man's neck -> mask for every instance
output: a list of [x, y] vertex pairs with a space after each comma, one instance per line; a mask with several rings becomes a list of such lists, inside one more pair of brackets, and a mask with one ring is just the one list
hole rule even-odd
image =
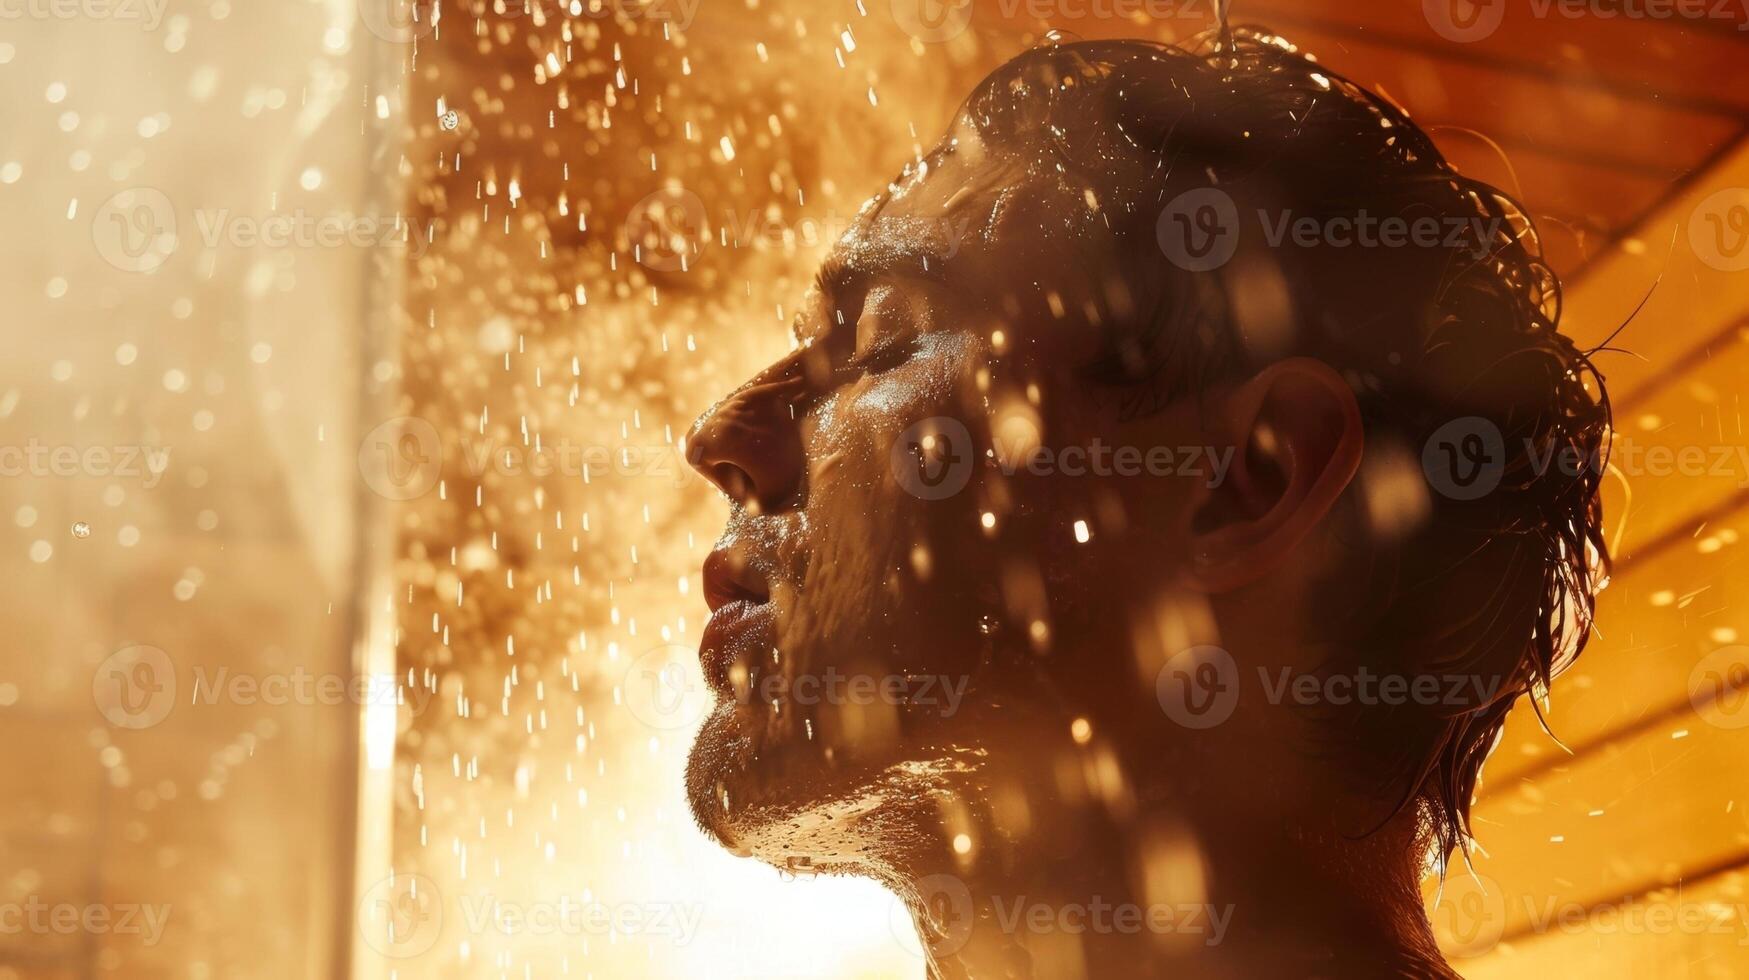
[[1022, 830], [1017, 831], [999, 789], [987, 800], [987, 813], [963, 813], [904, 860], [902, 875], [919, 929], [933, 953], [932, 978], [1185, 977], [1456, 977], [1438, 955], [1418, 891], [1412, 830], [1396, 822], [1358, 841], [1334, 828], [1310, 829], [1251, 815], [1220, 815], [1150, 802], [1119, 818], [1101, 804], [1046, 805], [1029, 798]]

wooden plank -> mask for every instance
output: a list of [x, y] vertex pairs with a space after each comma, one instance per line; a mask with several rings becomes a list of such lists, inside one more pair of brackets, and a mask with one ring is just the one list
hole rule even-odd
[[1710, 111], [1749, 113], [1749, 64], [1743, 39], [1718, 29], [1727, 22], [1717, 20], [1696, 24], [1670, 20], [1636, 20], [1590, 16], [1569, 18], [1554, 12], [1539, 18], [1537, 6], [1521, 2], [1479, 3], [1484, 7], [1500, 7], [1503, 17], [1491, 34], [1474, 42], [1451, 40], [1434, 28], [1423, 4], [1388, 0], [1308, 5], [1285, 0], [1236, 0], [1230, 19], [1233, 23], [1260, 22], [1288, 34], [1290, 28], [1311, 27], [1360, 34], [1380, 43], [1454, 60], [1465, 60], [1541, 75], [1569, 86], [1590, 86]]
[[1700, 522], [1749, 490], [1749, 430], [1745, 421], [1744, 379], [1749, 378], [1749, 323], [1744, 323], [1713, 342], [1703, 344], [1699, 363], [1619, 404], [1610, 466], [1624, 479], [1611, 480], [1605, 502], [1615, 521], [1625, 522], [1617, 553], [1624, 561], [1633, 559], [1636, 550], [1675, 532], [1705, 538]]
[[[1552, 732], [1581, 757], [1616, 737], [1666, 718], [1685, 717], [1693, 692], [1710, 690], [1702, 661], [1719, 650], [1749, 641], [1749, 506], [1709, 525], [1707, 533], [1695, 538], [1680, 536], [1618, 576], [1599, 598], [1598, 629], [1581, 661], [1557, 681], [1545, 714]], [[1510, 792], [1521, 775], [1553, 765], [1570, 765], [1575, 762], [1545, 730], [1529, 704], [1521, 704], [1508, 721], [1500, 747], [1487, 764], [1482, 791], [1485, 797], [1502, 788]]]
[[[1737, 117], [1629, 98], [1616, 94], [1469, 62], [1445, 60], [1384, 44], [1364, 33], [1345, 34], [1304, 27], [1286, 35], [1325, 64], [1365, 86], [1388, 95], [1426, 127], [1454, 126], [1479, 131], [1510, 149], [1529, 147], [1549, 154], [1596, 159], [1592, 162], [1673, 180], [1733, 136], [1743, 124]], [[1443, 147], [1448, 142], [1433, 132]]]
[[[1441, 905], [1429, 913], [1445, 937], [1446, 951], [1456, 969], [1471, 980], [1504, 980], [1528, 977], [1634, 977], [1679, 976], [1693, 980], [1729, 980], [1749, 973], [1749, 925], [1744, 916], [1749, 897], [1749, 873], [1738, 867], [1680, 885], [1592, 908], [1564, 903], [1552, 896], [1508, 896], [1488, 893], [1470, 882], [1454, 878]], [[1488, 945], [1495, 928], [1494, 913], [1508, 901], [1531, 902], [1543, 924], [1531, 931]]]
[[[1558, 273], [1571, 274], [1656, 204], [1680, 177], [1702, 163], [1742, 127], [1735, 116], [1701, 112], [1469, 62], [1448, 60], [1390, 46], [1367, 34], [1301, 26], [1285, 34], [1328, 65], [1400, 103], [1428, 129], [1457, 168], [1518, 195], [1542, 227], [1547, 257]], [[1051, 22], [1084, 37], [1154, 36], [1163, 40], [1181, 39], [1205, 24], [1195, 19], [1133, 22], [1111, 18], [1058, 19]]]
[[[1674, 178], [1734, 135], [1744, 123], [1739, 114], [1686, 107], [1661, 100], [1647, 100], [1486, 63], [1449, 58], [1400, 46], [1374, 32], [1330, 25], [1320, 19], [1299, 17], [1295, 28], [1282, 31], [1284, 37], [1339, 72], [1372, 89], [1384, 92], [1426, 126], [1451, 125], [1482, 131], [1505, 145], [1536, 147], [1550, 153], [1587, 157]], [[1210, 18], [1200, 18], [1131, 22], [1106, 18], [1057, 18], [1051, 23], [1087, 38], [1145, 36], [1178, 41], [1211, 24]]]
[[[1605, 485], [1605, 509], [1618, 564], [1614, 580], [1598, 598], [1597, 631], [1584, 657], [1555, 684], [1547, 715], [1554, 734], [1577, 752], [1649, 718], [1674, 712], [1689, 699], [1689, 675], [1698, 660], [1720, 646], [1749, 641], [1749, 455], [1749, 436], [1740, 420], [1738, 388], [1749, 373], [1749, 331], [1739, 331], [1729, 345], [1681, 376], [1618, 408], [1614, 476]], [[1508, 721], [1501, 745], [1487, 765], [1484, 792], [1496, 781], [1567, 756], [1524, 704]]]
[[1509, 160], [1501, 157], [1497, 150], [1471, 137], [1448, 133], [1439, 143], [1451, 164], [1463, 174], [1485, 181], [1518, 197], [1538, 220], [1548, 213], [1575, 215], [1613, 230], [1624, 228], [1657, 202], [1671, 182], [1525, 148], [1512, 151]]
[[1508, 937], [1535, 932], [1535, 909], [1545, 898], [1591, 905], [1682, 881], [1687, 874], [1744, 860], [1749, 854], [1749, 773], [1742, 764], [1749, 755], [1749, 726], [1725, 727], [1749, 720], [1749, 706], [1738, 701], [1734, 712], [1708, 721], [1691, 710], [1649, 727], [1631, 739], [1610, 743], [1570, 763], [1498, 786], [1473, 807], [1475, 830], [1485, 854], [1476, 855], [1476, 870], [1498, 881], [1508, 896], [1531, 896], [1536, 902], [1511, 901], [1500, 915], [1501, 934]]
[[1643, 388], [1668, 378], [1671, 368], [1689, 358], [1711, 338], [1749, 318], [1749, 270], [1737, 269], [1742, 251], [1727, 255], [1713, 247], [1713, 219], [1730, 216], [1729, 189], [1749, 187], [1749, 146], [1740, 145], [1711, 170], [1588, 266], [1582, 278], [1569, 283], [1562, 329], [1584, 347], [1597, 346], [1615, 334], [1612, 345], [1632, 353], [1603, 355], [1599, 359], [1617, 403], [1631, 402]]

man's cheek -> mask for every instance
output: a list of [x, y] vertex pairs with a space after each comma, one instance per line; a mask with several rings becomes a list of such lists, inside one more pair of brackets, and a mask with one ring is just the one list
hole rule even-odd
[[801, 430], [812, 488], [809, 509], [830, 509], [858, 498], [866, 498], [870, 489], [883, 485], [889, 447], [898, 434], [893, 413], [861, 387], [840, 391], [821, 403]]

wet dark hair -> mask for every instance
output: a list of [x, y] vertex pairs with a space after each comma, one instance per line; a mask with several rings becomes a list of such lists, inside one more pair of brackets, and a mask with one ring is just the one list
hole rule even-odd
[[[1087, 368], [1089, 380], [1138, 414], [1285, 356], [1316, 356], [1340, 372], [1352, 385], [1366, 422], [1369, 459], [1359, 499], [1411, 478], [1406, 497], [1425, 496], [1421, 519], [1390, 534], [1373, 527], [1331, 597], [1365, 596], [1365, 607], [1343, 617], [1332, 640], [1371, 667], [1408, 675], [1436, 674], [1484, 679], [1483, 689], [1457, 703], [1381, 709], [1337, 727], [1354, 734], [1364, 767], [1397, 794], [1397, 809], [1418, 802], [1441, 863], [1470, 840], [1468, 813], [1483, 764], [1520, 694], [1540, 703], [1553, 677], [1584, 649], [1608, 560], [1599, 494], [1611, 417], [1603, 380], [1587, 355], [1557, 331], [1561, 293], [1525, 211], [1500, 190], [1457, 173], [1406, 113], [1264, 31], [1207, 34], [1187, 48], [1141, 41], [1060, 42], [1028, 51], [988, 76], [963, 105], [962, 116], [994, 148], [1026, 148], [1028, 158], [1096, 190], [1102, 225], [1120, 241], [1102, 270], [1132, 313], [1104, 324], [1104, 354]], [[1390, 248], [1258, 247], [1251, 227], [1232, 260], [1212, 271], [1175, 266], [1157, 242], [1157, 223], [1183, 193], [1207, 190], [1321, 221], [1365, 210], [1376, 216], [1422, 217], [1470, 230], [1455, 240]], [[1497, 442], [1499, 485], [1479, 496], [1442, 483], [1423, 450], [1443, 432]]]

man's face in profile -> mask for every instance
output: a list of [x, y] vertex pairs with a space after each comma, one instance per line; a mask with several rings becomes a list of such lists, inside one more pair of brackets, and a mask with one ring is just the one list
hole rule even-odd
[[[1180, 554], [1173, 517], [1222, 467], [1220, 455], [1146, 459], [1133, 447], [1122, 458], [1119, 407], [1092, 397], [1080, 371], [1098, 355], [1104, 322], [1138, 301], [1110, 268], [1102, 201], [1044, 159], [992, 150], [964, 124], [868, 207], [828, 258], [795, 323], [798, 347], [700, 419], [688, 456], [734, 500], [731, 521], [706, 566], [706, 593], [714, 612], [700, 645], [703, 670], [717, 697], [688, 768], [691, 801], [702, 823], [731, 847], [772, 859], [790, 851], [820, 853], [801, 828], [829, 836], [828, 817], [878, 807], [883, 789], [917, 784], [977, 762], [980, 741], [1023, 717], [1034, 679], [1079, 654], [1089, 626], [1074, 621], [1085, 590], [1144, 592], [1172, 579]], [[1168, 412], [1149, 421], [1150, 442], [1182, 447], [1209, 442], [1185, 414]], [[1075, 668], [1090, 677], [1122, 664]]]
[[[896, 888], [927, 932], [925, 881], [969, 874], [982, 911], [1017, 893], [1204, 901], [1204, 885], [1247, 908], [1252, 937], [1218, 975], [1296, 975], [1340, 945], [1360, 961], [1386, 947], [1405, 964], [1440, 966], [1416, 889], [1428, 852], [1442, 858], [1462, 843], [1480, 766], [1518, 695], [1538, 690], [1583, 647], [1604, 547], [1596, 472], [1554, 473], [1523, 453], [1500, 464], [1517, 476], [1484, 500], [1435, 495], [1417, 458], [1442, 425], [1482, 421], [1522, 443], [1599, 459], [1610, 420], [1589, 356], [1558, 332], [1558, 288], [1516, 203], [1455, 171], [1403, 113], [1274, 40], [1244, 35], [1236, 50], [1197, 55], [1138, 42], [1078, 42], [1024, 54], [980, 84], [944, 140], [876, 199], [832, 251], [796, 321], [796, 348], [704, 414], [689, 439], [688, 458], [732, 499], [730, 522], [704, 570], [711, 615], [699, 652], [716, 700], [688, 763], [688, 794], [699, 821], [730, 849], [774, 863], [870, 875]], [[1271, 245], [1271, 214], [1336, 229], [1369, 214], [1411, 215], [1470, 235], [1373, 249], [1325, 235]], [[1448, 674], [1476, 683], [1430, 703], [1285, 698], [1286, 687], [1365, 673], [1418, 682]], [[987, 936], [958, 975], [1011, 975], [1040, 945], [1016, 954], [1003, 931]], [[1089, 957], [1112, 966], [1135, 960], [1120, 942]]]

